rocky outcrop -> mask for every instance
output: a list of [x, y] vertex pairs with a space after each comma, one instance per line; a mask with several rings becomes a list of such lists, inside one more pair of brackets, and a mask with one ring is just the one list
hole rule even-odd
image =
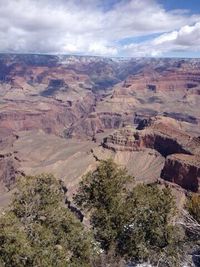
[[114, 112], [101, 112], [95, 113], [97, 112], [92, 112], [85, 118], [81, 121], [78, 121], [78, 123], [75, 123], [71, 126], [65, 131], [67, 137], [71, 137], [69, 138], [76, 137], [95, 137], [95, 135], [109, 129], [118, 129], [122, 127], [127, 124], [133, 123], [133, 118], [127, 114], [122, 114]]
[[47, 97], [54, 95], [55, 93], [59, 91], [66, 92], [69, 88], [69, 86], [65, 83], [64, 79], [53, 79], [49, 81], [49, 85], [48, 86], [41, 94], [42, 96]]
[[20, 165], [20, 161], [18, 158], [17, 153], [13, 151], [13, 146], [14, 142], [18, 140], [19, 136], [15, 134], [9, 129], [4, 128], [0, 128], [0, 192], [10, 190], [13, 186], [15, 182], [17, 177], [23, 173], [19, 171]]
[[148, 121], [146, 120], [140, 124], [138, 128], [142, 130], [136, 130], [129, 126], [117, 131], [105, 138], [102, 143], [102, 146], [115, 152], [120, 151], [146, 151], [147, 149], [151, 149], [155, 150], [165, 157], [166, 157], [164, 167], [161, 173], [161, 178], [165, 179], [166, 181], [173, 182], [188, 190], [198, 192], [200, 184], [200, 159], [199, 155], [200, 151], [200, 138], [192, 137], [182, 131], [181, 125], [174, 120], [169, 118], [157, 117]]
[[199, 192], [200, 194], [200, 157], [198, 156], [193, 155], [177, 154], [173, 154], [175, 155], [171, 155], [166, 158], [165, 165], [161, 173], [161, 177], [166, 180], [175, 183], [188, 190], [190, 190], [194, 192]]
[[[0, 184], [6, 189], [4, 190], [8, 190], [12, 189], [16, 181], [16, 178], [21, 175], [23, 174], [20, 170], [19, 172], [20, 163], [15, 153], [9, 153], [7, 154], [0, 154]], [[1, 190], [3, 189], [2, 187]]]
[[[141, 150], [147, 148], [155, 149], [163, 156], [167, 156], [171, 154], [177, 153], [190, 154], [195, 154], [200, 151], [200, 140], [197, 138], [193, 138], [179, 129], [176, 128], [176, 121], [168, 118], [157, 117], [150, 121], [151, 122], [143, 122], [143, 126], [146, 123], [146, 128], [141, 126], [137, 128], [142, 130], [136, 130], [131, 127], [125, 127], [120, 130], [115, 132], [109, 136], [105, 138], [103, 142], [103, 146], [115, 150], [121, 150], [136, 151]], [[199, 144], [199, 146], [196, 145]]]

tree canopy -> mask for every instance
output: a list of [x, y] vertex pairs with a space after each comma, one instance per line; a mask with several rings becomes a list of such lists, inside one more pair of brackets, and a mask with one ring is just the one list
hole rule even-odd
[[169, 188], [160, 189], [157, 185], [143, 185], [143, 184], [132, 186], [134, 180], [128, 175], [126, 170], [119, 167], [111, 160], [101, 162], [98, 168], [93, 172], [88, 173], [84, 178], [74, 199], [77, 205], [84, 210], [89, 212], [90, 222], [93, 227], [96, 240], [101, 244], [102, 249], [109, 253], [110, 250], [114, 250], [114, 255], [123, 257], [128, 261], [140, 262], [149, 261], [165, 261], [168, 256], [168, 266], [176, 266], [177, 255], [175, 250], [178, 238], [177, 229], [173, 224], [173, 218], [176, 212], [176, 208], [174, 199]]
[[16, 193], [12, 202], [10, 210], [0, 217], [0, 261], [3, 266], [15, 267], [30, 266], [50, 267], [85, 266], [91, 266], [89, 262], [90, 256], [90, 239], [88, 234], [84, 229], [81, 223], [68, 208], [64, 206], [64, 195], [61, 184], [51, 175], [40, 175], [35, 177], [29, 176], [24, 177], [19, 180]]
[[[162, 185], [153, 184], [149, 185], [136, 183], [133, 177], [129, 175], [125, 169], [117, 165], [111, 160], [101, 161], [95, 171], [85, 174], [74, 197], [74, 202], [82, 211], [90, 223], [86, 225], [79, 221], [66, 204], [66, 198], [63, 188], [62, 183], [49, 174], [21, 177], [17, 184], [17, 189], [9, 209], [0, 215], [0, 266], [19, 267], [103, 267], [107, 266], [114, 267], [125, 266], [129, 263], [138, 263], [151, 262], [153, 266], [166, 267], [183, 267], [183, 249], [188, 250], [191, 246], [196, 245], [199, 239], [195, 233], [191, 238], [190, 229], [184, 232], [182, 227], [176, 223], [177, 211], [173, 195], [170, 189]], [[193, 225], [193, 218], [199, 226], [199, 194], [193, 194], [189, 199], [186, 206], [189, 212], [189, 221], [185, 221], [181, 224]]]

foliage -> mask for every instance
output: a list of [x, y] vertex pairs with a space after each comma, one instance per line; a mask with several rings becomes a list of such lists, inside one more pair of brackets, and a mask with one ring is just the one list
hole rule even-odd
[[121, 168], [110, 159], [106, 161], [101, 161], [100, 165], [97, 168], [94, 172], [90, 172], [85, 175], [80, 183], [78, 192], [74, 198], [77, 205], [86, 210], [97, 209], [101, 208], [107, 211], [113, 210], [113, 204], [117, 209], [122, 201], [123, 197], [126, 193], [127, 189], [126, 186], [129, 181], [130, 183], [131, 177], [127, 174], [126, 170]]
[[25, 177], [20, 179], [18, 183], [18, 190], [14, 197], [10, 210], [5, 213], [0, 219], [0, 262], [2, 262], [2, 266], [19, 267], [25, 266], [60, 267], [91, 266], [89, 262], [91, 250], [90, 249], [91, 246], [90, 237], [83, 227], [80, 221], [73, 215], [71, 211], [64, 206], [64, 195], [61, 184], [51, 175], [40, 175], [35, 177]]
[[127, 197], [125, 205], [126, 205], [125, 214], [126, 220], [126, 224], [124, 225], [119, 238], [119, 243], [118, 245], [119, 253], [125, 254], [127, 259], [132, 259], [135, 261], [142, 262], [150, 260], [152, 262], [160, 261], [160, 266], [168, 258], [169, 265], [165, 266], [175, 266], [177, 258], [177, 252], [176, 248], [178, 237], [178, 229], [173, 225], [173, 221], [176, 211], [175, 203], [173, 197], [169, 188], [160, 189], [154, 185], [137, 185], [130, 193]]
[[[124, 266], [124, 262], [149, 262], [161, 267], [180, 266], [182, 252], [181, 237], [175, 223], [176, 209], [174, 199], [169, 188], [163, 186], [135, 184], [133, 178], [127, 174], [126, 170], [118, 166], [111, 160], [101, 161], [96, 170], [85, 175], [74, 198], [76, 204], [85, 211], [90, 220], [95, 239], [91, 238], [90, 231], [86, 231], [81, 223], [65, 205], [65, 196], [62, 188], [62, 184], [51, 175], [44, 175], [23, 177], [19, 180], [16, 193], [9, 210], [0, 217], [0, 266], [19, 267], [69, 267], [91, 267], [110, 266], [114, 267]], [[193, 195], [187, 205], [189, 211], [199, 221], [199, 195]]]
[[124, 203], [127, 192], [126, 184], [130, 182], [131, 177], [127, 174], [126, 170], [118, 167], [111, 159], [106, 161], [102, 161], [101, 163], [94, 172], [89, 172], [83, 179], [80, 185], [78, 192], [74, 198], [75, 201], [78, 206], [88, 211], [90, 211], [91, 215], [91, 222], [93, 226], [95, 236], [97, 240], [102, 244], [104, 249], [109, 250], [114, 244], [115, 246], [115, 241], [119, 233], [119, 225], [121, 222], [120, 218], [124, 208]]
[[129, 261], [139, 262], [150, 261], [160, 261], [160, 266], [175, 266], [178, 259], [177, 255], [178, 241], [178, 233], [177, 228], [173, 225], [173, 221], [176, 211], [175, 203], [172, 195], [170, 189], [166, 188], [160, 189], [155, 185], [139, 185], [135, 186], [131, 189], [130, 184], [131, 178], [124, 169], [119, 168], [111, 159], [107, 161], [102, 161], [97, 169], [93, 172], [88, 173], [80, 184], [80, 187], [74, 199], [77, 205], [89, 213], [91, 224], [92, 224], [96, 239], [107, 253], [113, 252], [114, 258], [119, 256]]

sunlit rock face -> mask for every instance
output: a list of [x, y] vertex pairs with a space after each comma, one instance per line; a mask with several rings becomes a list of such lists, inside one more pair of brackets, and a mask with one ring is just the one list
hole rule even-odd
[[187, 134], [181, 129], [181, 125], [174, 120], [163, 117], [155, 117], [148, 121], [139, 124], [139, 130], [134, 129], [130, 126], [114, 132], [103, 140], [102, 146], [113, 151], [128, 151], [132, 152], [141, 151], [147, 151], [147, 149], [155, 150], [165, 158], [165, 163], [160, 175], [164, 180], [175, 183], [188, 190], [199, 192], [200, 180], [200, 159], [199, 155], [200, 151], [200, 139], [191, 136]]

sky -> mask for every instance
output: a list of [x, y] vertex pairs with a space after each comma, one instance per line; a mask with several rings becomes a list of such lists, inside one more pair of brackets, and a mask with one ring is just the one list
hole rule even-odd
[[57, 54], [90, 55], [112, 57], [200, 57], [200, 0], [6, 0], [0, 0], [0, 53], [34, 53]]

